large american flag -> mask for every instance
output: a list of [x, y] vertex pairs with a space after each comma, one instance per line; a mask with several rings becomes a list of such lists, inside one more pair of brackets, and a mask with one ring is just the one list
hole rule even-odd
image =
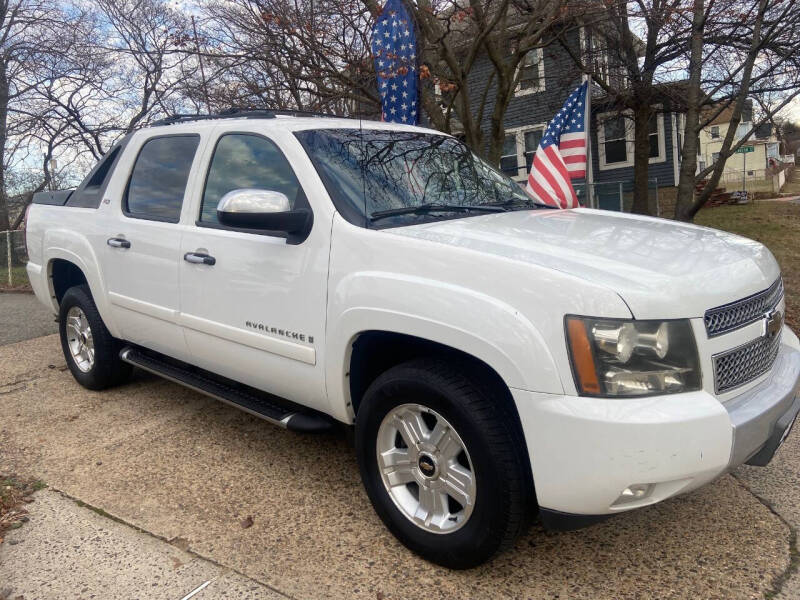
[[587, 164], [587, 141], [586, 116], [588, 82], [584, 82], [579, 88], [572, 92], [563, 106], [549, 124], [541, 140], [533, 159], [526, 188], [529, 194], [541, 204], [565, 208], [575, 208], [579, 206], [578, 199], [570, 180], [585, 177]]
[[413, 22], [402, 0], [387, 0], [373, 30], [371, 46], [382, 105], [382, 116], [384, 121], [417, 125], [418, 119], [417, 91], [418, 87], [417, 55], [415, 33]]

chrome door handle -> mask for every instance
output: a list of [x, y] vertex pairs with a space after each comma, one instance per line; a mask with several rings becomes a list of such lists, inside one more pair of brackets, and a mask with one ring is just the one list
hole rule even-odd
[[202, 264], [211, 266], [215, 265], [216, 261], [214, 257], [207, 254], [189, 252], [184, 255], [184, 260], [190, 263], [195, 264]]
[[117, 248], [131, 248], [131, 242], [123, 238], [116, 237], [112, 237], [107, 240], [107, 244], [112, 247]]

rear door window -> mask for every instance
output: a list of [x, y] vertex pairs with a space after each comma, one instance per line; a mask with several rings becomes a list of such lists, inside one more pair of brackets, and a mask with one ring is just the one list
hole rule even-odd
[[153, 138], [147, 141], [140, 150], [128, 186], [124, 203], [126, 216], [157, 221], [178, 222], [191, 167], [200, 139], [199, 135], [173, 135]]

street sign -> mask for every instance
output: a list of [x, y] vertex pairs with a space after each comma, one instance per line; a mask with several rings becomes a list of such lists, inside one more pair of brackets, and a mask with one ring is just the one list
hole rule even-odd
[[735, 153], [741, 153], [743, 154], [750, 153], [754, 152], [754, 146], [740, 146], [740, 147], [736, 149]]

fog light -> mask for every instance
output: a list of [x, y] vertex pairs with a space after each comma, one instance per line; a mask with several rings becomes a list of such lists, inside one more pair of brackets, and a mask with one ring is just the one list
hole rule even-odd
[[615, 506], [645, 499], [651, 494], [656, 484], [648, 483], [650, 484], [633, 484], [626, 488], [615, 501], [611, 506]]

